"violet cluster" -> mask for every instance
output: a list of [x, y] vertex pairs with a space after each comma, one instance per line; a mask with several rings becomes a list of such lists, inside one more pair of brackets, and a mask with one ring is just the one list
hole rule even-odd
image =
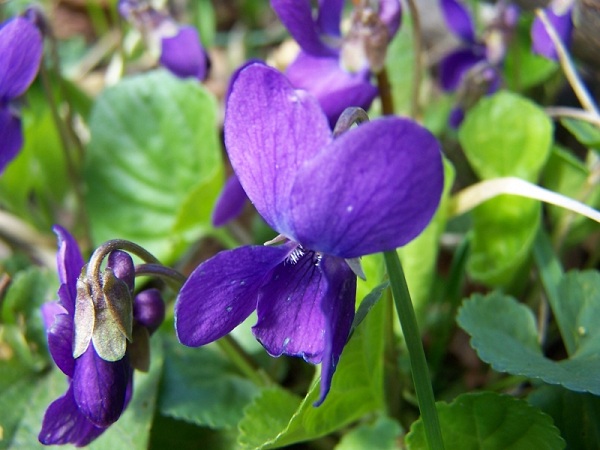
[[316, 98], [306, 91], [295, 88], [283, 74], [261, 63], [252, 63], [237, 73], [227, 101], [224, 128], [225, 145], [233, 168], [244, 190], [265, 221], [279, 234], [280, 245], [246, 246], [222, 252], [198, 266], [181, 289], [175, 307], [176, 331], [181, 343], [190, 346], [205, 345], [226, 335], [256, 310], [258, 319], [251, 331], [271, 356], [298, 356], [313, 364], [321, 363], [321, 388], [317, 405], [324, 401], [341, 354], [348, 338], [355, 311], [356, 276], [352, 269], [363, 255], [394, 249], [412, 240], [427, 226], [437, 208], [443, 187], [443, 168], [439, 143], [429, 131], [409, 119], [386, 117], [357, 126], [336, 137], [332, 133], [327, 115]]
[[460, 45], [441, 60], [439, 66], [439, 78], [442, 89], [447, 92], [459, 92], [458, 103], [451, 112], [449, 122], [451, 126], [458, 127], [463, 120], [465, 111], [483, 95], [488, 95], [497, 91], [501, 84], [501, 69], [505, 56], [508, 42], [518, 19], [518, 9], [513, 5], [501, 2], [495, 6], [495, 16], [486, 29], [484, 39], [477, 38], [474, 20], [466, 6], [457, 0], [439, 0], [444, 19], [449, 29], [460, 40]]
[[23, 138], [22, 125], [19, 112], [18, 101], [29, 87], [37, 75], [41, 61], [43, 50], [43, 38], [38, 28], [31, 21], [24, 17], [16, 17], [2, 24], [0, 30], [0, 173], [4, 170], [8, 163], [14, 159], [23, 145]]
[[[140, 367], [140, 357], [129, 349], [123, 358], [115, 361], [108, 361], [101, 358], [92, 342], [78, 358], [73, 357], [78, 314], [76, 304], [81, 294], [81, 286], [78, 282], [84, 268], [84, 261], [76, 241], [66, 230], [55, 225], [54, 230], [59, 240], [57, 263], [60, 285], [57, 302], [48, 303], [43, 306], [42, 311], [47, 330], [49, 351], [55, 363], [68, 379], [68, 388], [64, 395], [53, 402], [46, 411], [39, 437], [41, 443], [47, 445], [57, 445], [72, 444], [76, 446], [85, 446], [102, 434], [112, 424], [118, 420], [130, 401], [133, 390], [133, 370]], [[134, 337], [153, 332], [164, 319], [164, 304], [158, 290], [141, 291], [133, 300]], [[134, 268], [132, 258], [126, 253], [116, 249], [108, 257], [107, 269], [124, 283], [132, 296], [134, 285]]]
[[207, 79], [210, 63], [209, 56], [201, 43], [198, 31], [192, 26], [179, 24], [169, 15], [153, 8], [147, 0], [119, 0], [118, 7], [120, 15], [140, 30], [151, 43], [157, 44], [160, 49], [159, 63], [176, 76], [181, 78], [194, 77], [201, 81]]

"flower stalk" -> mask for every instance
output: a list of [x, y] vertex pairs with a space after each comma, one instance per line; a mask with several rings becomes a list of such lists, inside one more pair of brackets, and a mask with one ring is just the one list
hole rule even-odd
[[397, 312], [409, 355], [414, 385], [428, 444], [431, 450], [443, 450], [444, 446], [428, 367], [412, 302], [401, 264], [396, 251], [388, 251], [383, 253]]

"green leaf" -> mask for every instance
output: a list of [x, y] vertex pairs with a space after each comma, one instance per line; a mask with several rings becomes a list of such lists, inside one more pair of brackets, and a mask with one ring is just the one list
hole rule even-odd
[[339, 444], [335, 448], [335, 450], [362, 450], [366, 449], [373, 450], [394, 450], [398, 449], [398, 442], [402, 429], [397, 422], [387, 417], [380, 417], [372, 424], [362, 424], [342, 437]]
[[383, 322], [384, 304], [380, 301], [373, 308], [361, 325], [357, 328], [345, 348], [333, 378], [331, 389], [324, 403], [318, 407], [313, 406], [319, 395], [319, 379], [314, 383], [307, 395], [303, 400], [281, 389], [274, 389], [263, 392], [244, 412], [244, 417], [239, 424], [240, 433], [239, 442], [242, 447], [248, 449], [272, 448], [317, 438], [341, 428], [369, 413], [383, 409], [384, 405], [383, 378]]
[[151, 439], [149, 449], [154, 450], [175, 449], [180, 450], [197, 450], [200, 448], [210, 450], [233, 450], [237, 448], [236, 444], [237, 430], [234, 431], [214, 430], [197, 426], [187, 422], [160, 415], [156, 415], [152, 426], [151, 435]]
[[[584, 301], [576, 292], [574, 296], [583, 303], [579, 310], [575, 305], [564, 307], [571, 313], [578, 311], [572, 322], [573, 331], [581, 333], [580, 347], [571, 358], [560, 361], [553, 361], [544, 356], [538, 342], [535, 318], [531, 310], [511, 297], [495, 292], [485, 296], [476, 293], [460, 307], [457, 319], [458, 323], [471, 337], [471, 346], [475, 349], [482, 360], [490, 364], [495, 370], [540, 380], [550, 384], [557, 384], [574, 391], [592, 393], [600, 396], [600, 379], [597, 375], [600, 371], [600, 334], [592, 322], [597, 316], [587, 316], [592, 313], [597, 314], [600, 297], [597, 297], [596, 284], [593, 289], [595, 298]], [[590, 292], [589, 286], [580, 286], [581, 290]], [[564, 289], [573, 288], [573, 284], [566, 284]], [[564, 300], [571, 304], [573, 300]]]
[[584, 121], [571, 118], [562, 118], [561, 122], [577, 139], [582, 144], [587, 147], [600, 150], [600, 128], [594, 124]]
[[[160, 70], [124, 79], [102, 93], [96, 102], [90, 118], [91, 141], [86, 155], [85, 176], [87, 183], [86, 201], [94, 240], [100, 242], [115, 238], [132, 240], [148, 249], [164, 262], [172, 260], [194, 239], [210, 229], [210, 213], [222, 181], [222, 166], [217, 123], [217, 105], [211, 94], [195, 80], [181, 80]], [[203, 208], [193, 209], [199, 204], [192, 195], [201, 199]]]
[[448, 198], [455, 178], [455, 171], [453, 166], [448, 160], [444, 158], [444, 188], [438, 209], [430, 223], [420, 235], [398, 251], [418, 320], [421, 321], [424, 312], [428, 303], [431, 299], [432, 288], [434, 283], [439, 247], [439, 240], [446, 227]]
[[159, 402], [160, 412], [166, 416], [217, 429], [227, 429], [235, 427], [243, 415], [243, 409], [259, 394], [259, 389], [250, 381], [238, 374], [234, 366], [212, 345], [199, 348], [190, 348], [182, 346], [173, 337], [165, 342], [166, 358], [162, 389]]
[[[2, 380], [0, 380], [0, 410], [2, 414], [0, 418], [0, 429], [2, 433], [0, 437], [0, 449], [5, 449], [12, 442], [14, 434], [33, 393], [36, 387], [37, 378], [28, 368], [23, 366], [18, 369], [14, 363], [9, 366], [5, 361], [0, 361], [0, 373], [2, 373]], [[9, 379], [11, 380], [11, 384], [8, 384]]]
[[529, 256], [531, 247], [540, 224], [541, 208], [539, 202], [529, 199], [505, 195], [486, 201], [472, 211], [473, 224], [471, 250], [468, 260], [467, 269], [472, 278], [492, 286], [509, 284], [521, 271]]
[[553, 128], [552, 123], [544, 111], [534, 103], [516, 94], [504, 91], [500, 91], [494, 95], [481, 100], [468, 113], [459, 131], [459, 139], [469, 163], [480, 178], [485, 179], [508, 176], [515, 176], [531, 182], [535, 182], [541, 169], [544, 165], [551, 147]]
[[557, 386], [544, 385], [535, 390], [528, 398], [529, 402], [551, 416], [570, 449], [593, 450], [600, 448], [600, 397], [594, 396], [590, 394], [578, 393], [567, 390]]
[[[449, 449], [472, 450], [559, 450], [564, 448], [565, 444], [550, 417], [526, 402], [509, 396], [488, 392], [472, 394], [464, 394], [458, 397], [450, 404], [439, 402], [437, 406], [445, 447]], [[420, 419], [415, 422], [406, 438], [406, 443], [409, 450], [428, 449], [422, 421]]]
[[557, 62], [536, 54], [532, 52], [531, 32], [532, 18], [521, 15], [519, 23], [515, 34], [512, 39], [507, 55], [504, 62], [504, 78], [507, 84], [507, 88], [513, 91], [523, 91], [539, 84], [547, 80], [550, 76], [556, 72], [559, 66]]

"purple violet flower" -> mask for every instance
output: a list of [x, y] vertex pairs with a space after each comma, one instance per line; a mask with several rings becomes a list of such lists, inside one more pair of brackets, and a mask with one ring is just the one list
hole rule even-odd
[[35, 78], [41, 62], [43, 47], [43, 41], [41, 33], [33, 23], [25, 18], [17, 17], [2, 24], [0, 28], [0, 76], [0, 173], [4, 170], [8, 163], [16, 157], [23, 144], [23, 138], [21, 121], [15, 101], [24, 94]]
[[210, 65], [208, 54], [202, 45], [197, 30], [191, 26], [182, 26], [178, 24], [169, 15], [156, 11], [146, 0], [119, 0], [118, 6], [119, 14], [143, 32], [151, 40], [159, 43], [160, 51], [160, 64], [176, 76], [181, 78], [194, 77], [201, 81], [207, 78]]
[[507, 42], [518, 19], [518, 11], [515, 6], [502, 3], [498, 4], [495, 18], [487, 28], [485, 41], [477, 39], [474, 22], [468, 9], [458, 0], [440, 0], [440, 4], [445, 21], [450, 31], [461, 41], [461, 45], [455, 50], [446, 55], [439, 64], [439, 75], [441, 88], [447, 92], [462, 90], [459, 104], [452, 110], [449, 120], [450, 125], [455, 128], [459, 126], [464, 116], [464, 110], [482, 95], [489, 95], [497, 91], [501, 84], [500, 68], [505, 57]]
[[[380, 0], [379, 10], [375, 12], [363, 5], [356, 14], [369, 15], [371, 28], [353, 29], [346, 37], [342, 37], [340, 26], [344, 0], [319, 0], [318, 16], [314, 17], [310, 0], [271, 0], [271, 5], [292, 36], [301, 47], [300, 53], [287, 69], [286, 74], [292, 84], [297, 88], [306, 90], [317, 98], [332, 125], [334, 125], [340, 115], [347, 107], [357, 106], [367, 110], [379, 91], [370, 81], [373, 63], [369, 58], [374, 54], [382, 54], [381, 48], [370, 48], [369, 38], [377, 38], [379, 47], [383, 44], [383, 55], [387, 45], [399, 28], [401, 19], [401, 9], [399, 0]], [[377, 66], [383, 63], [381, 56], [377, 56]], [[360, 20], [355, 20], [356, 24], [365, 24]]]
[[437, 208], [443, 187], [443, 169], [439, 144], [433, 135], [410, 119], [387, 117], [363, 124], [333, 138], [327, 117], [314, 97], [293, 87], [283, 74], [265, 65], [254, 63], [241, 70], [235, 79], [228, 99], [224, 126], [225, 144], [233, 167], [246, 193], [266, 222], [281, 235], [284, 245], [246, 246], [220, 253], [198, 266], [181, 289], [175, 307], [176, 329], [181, 343], [190, 346], [201, 346], [223, 337], [256, 310], [259, 318], [252, 332], [269, 354], [299, 356], [314, 364], [322, 363], [320, 396], [316, 405], [323, 402], [330, 388], [332, 377], [349, 334], [355, 311], [356, 276], [347, 261], [369, 254], [394, 249], [409, 242], [425, 228]]
[[[69, 386], [65, 394], [53, 402], [46, 411], [39, 437], [40, 442], [46, 445], [62, 445], [70, 443], [76, 446], [85, 446], [102, 434], [108, 427], [118, 419], [130, 401], [133, 388], [133, 368], [128, 355], [117, 361], [109, 362], [99, 357], [93, 345], [89, 345], [83, 354], [77, 358], [73, 357], [76, 306], [78, 279], [85, 264], [76, 241], [66, 230], [55, 225], [54, 230], [59, 240], [57, 262], [60, 284], [58, 302], [43, 304], [42, 313], [47, 330], [49, 351], [55, 363], [68, 378]], [[133, 305], [135, 326], [147, 326], [155, 329], [164, 317], [164, 305], [154, 292], [147, 294], [143, 291], [137, 295]], [[127, 253], [116, 250], [109, 255], [107, 266], [133, 292], [134, 270], [133, 261]]]
[[[570, 0], [553, 0], [550, 4], [544, 11], [549, 21], [553, 26], [562, 42], [568, 47], [571, 41], [573, 29], [572, 13], [574, 5], [574, 1]], [[541, 55], [549, 59], [558, 60], [558, 56], [554, 45], [543, 23], [540, 18], [536, 16], [531, 28], [532, 48], [533, 52]]]

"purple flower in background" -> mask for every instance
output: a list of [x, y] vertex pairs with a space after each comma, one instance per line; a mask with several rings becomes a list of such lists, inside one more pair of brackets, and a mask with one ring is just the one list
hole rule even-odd
[[314, 17], [310, 0], [271, 0], [271, 5], [292, 36], [301, 47], [300, 53], [287, 69], [286, 74], [292, 84], [297, 88], [307, 90], [317, 98], [332, 125], [336, 123], [339, 116], [347, 107], [356, 106], [368, 109], [377, 94], [377, 90], [370, 80], [372, 71], [379, 71], [382, 65], [387, 45], [400, 26], [401, 8], [398, 0], [380, 0], [379, 10], [375, 11], [364, 5], [359, 5], [356, 11], [351, 31], [345, 36], [341, 35], [340, 26], [344, 0], [319, 0], [318, 14]]
[[[68, 378], [69, 386], [65, 394], [53, 402], [46, 411], [39, 437], [40, 442], [46, 445], [62, 445], [70, 443], [79, 446], [85, 446], [95, 439], [120, 417], [130, 400], [133, 387], [133, 368], [128, 354], [118, 361], [110, 362], [100, 358], [93, 345], [89, 345], [79, 358], [73, 358], [76, 309], [78, 298], [78, 279], [85, 264], [76, 241], [66, 230], [56, 225], [54, 230], [60, 240], [57, 261], [60, 284], [58, 302], [48, 303], [43, 306], [42, 311], [47, 330], [49, 351], [55, 363]], [[146, 327], [153, 331], [164, 318], [164, 303], [154, 292], [142, 291], [136, 298], [133, 305], [135, 327]], [[117, 278], [125, 283], [129, 290], [133, 291], [134, 270], [133, 261], [127, 253], [114, 250], [109, 256], [107, 265]]]
[[15, 100], [24, 94], [35, 78], [41, 62], [43, 47], [43, 41], [41, 33], [33, 23], [23, 17], [18, 17], [5, 22], [0, 29], [0, 166], [0, 174], [9, 162], [14, 159], [23, 145], [22, 126]]
[[[572, 14], [574, 5], [574, 0], [553, 0], [548, 7], [544, 9], [546, 16], [556, 31], [558, 36], [567, 47], [570, 45], [573, 28]], [[532, 50], [536, 53], [553, 60], [558, 60], [558, 56], [554, 45], [548, 34], [544, 25], [540, 18], [536, 16], [532, 25], [531, 31], [532, 43]]]
[[382, 118], [353, 128], [334, 139], [326, 116], [316, 99], [302, 90], [295, 89], [281, 73], [260, 63], [254, 63], [240, 71], [233, 83], [227, 104], [224, 129], [226, 147], [233, 167], [246, 193], [266, 222], [279, 233], [282, 245], [248, 246], [222, 252], [198, 266], [181, 289], [175, 308], [177, 334], [182, 344], [200, 347], [224, 336], [256, 310], [259, 318], [252, 332], [271, 355], [300, 356], [312, 364], [322, 363], [322, 383], [317, 406], [326, 398], [337, 363], [348, 338], [354, 315], [356, 288], [356, 276], [347, 261], [364, 255], [393, 249], [410, 241], [425, 228], [437, 208], [443, 185], [442, 159], [438, 142], [428, 131], [412, 121], [395, 117]]
[[473, 19], [467, 8], [457, 0], [441, 0], [440, 4], [445, 21], [449, 29], [460, 41], [461, 45], [443, 58], [439, 65], [439, 75], [441, 88], [447, 92], [459, 91], [460, 96], [459, 103], [451, 112], [449, 120], [451, 126], [456, 127], [463, 121], [465, 108], [470, 106], [482, 95], [488, 95], [497, 91], [501, 83], [500, 68], [504, 59], [508, 41], [518, 18], [518, 11], [515, 6], [499, 3], [496, 7], [495, 17], [486, 29], [485, 39], [481, 40], [477, 38]]
[[191, 26], [182, 26], [178, 24], [168, 15], [156, 10], [145, 0], [119, 0], [118, 6], [119, 14], [143, 32], [148, 39], [158, 44], [160, 51], [159, 63], [180, 78], [194, 77], [202, 81], [208, 76], [210, 61], [207, 53], [201, 43], [197, 30]]

